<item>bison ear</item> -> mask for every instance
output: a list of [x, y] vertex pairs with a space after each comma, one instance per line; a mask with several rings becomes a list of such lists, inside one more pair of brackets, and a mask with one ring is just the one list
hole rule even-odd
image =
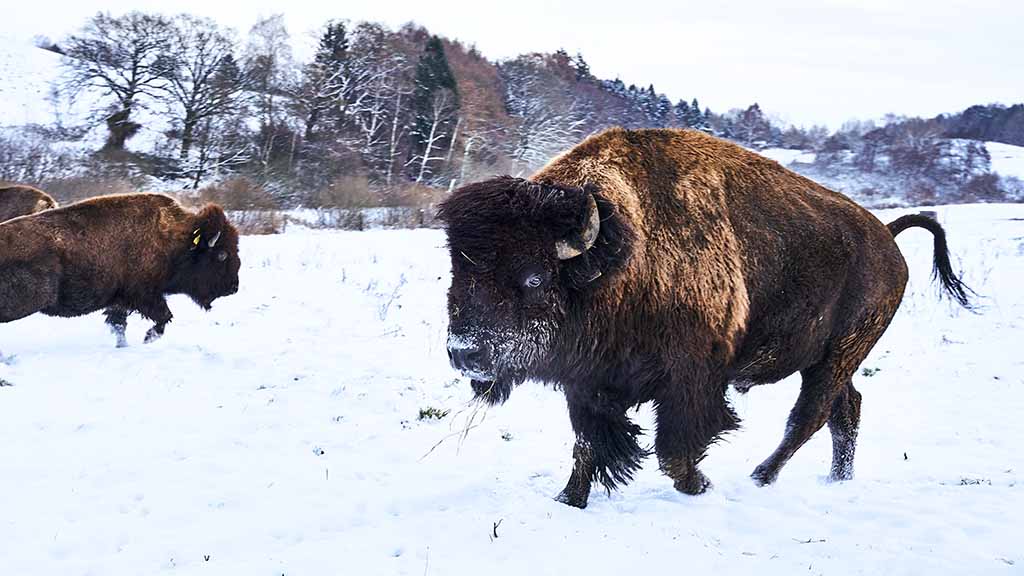
[[226, 216], [222, 208], [215, 204], [208, 204], [196, 215], [196, 226], [192, 233], [190, 249], [195, 250], [202, 250], [215, 247], [221, 238], [224, 230], [229, 225]]

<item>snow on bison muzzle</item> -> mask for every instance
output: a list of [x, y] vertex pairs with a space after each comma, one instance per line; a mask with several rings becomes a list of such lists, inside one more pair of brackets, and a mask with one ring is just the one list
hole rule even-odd
[[594, 480], [610, 490], [629, 481], [647, 453], [636, 441], [641, 430], [626, 416], [628, 408], [652, 401], [657, 421], [654, 451], [661, 468], [681, 492], [699, 494], [711, 485], [697, 466], [709, 445], [739, 423], [725, 396], [729, 383], [742, 391], [801, 372], [802, 388], [780, 445], [751, 475], [759, 485], [773, 482], [786, 462], [827, 421], [834, 441], [831, 479], [851, 479], [861, 400], [851, 378], [897, 312], [907, 280], [907, 267], [893, 237], [907, 227], [924, 227], [934, 235], [934, 266], [944, 289], [966, 307], [969, 291], [951, 269], [943, 229], [934, 219], [919, 215], [905, 216], [886, 226], [854, 202], [737, 145], [694, 131], [613, 129], [588, 138], [528, 179], [501, 177], [461, 187], [442, 204], [439, 214], [447, 233], [452, 269], [448, 299], [450, 364], [470, 379], [474, 395], [489, 403], [503, 402], [517, 384], [529, 379], [555, 384], [564, 391], [576, 440], [572, 473], [558, 500], [584, 508]]

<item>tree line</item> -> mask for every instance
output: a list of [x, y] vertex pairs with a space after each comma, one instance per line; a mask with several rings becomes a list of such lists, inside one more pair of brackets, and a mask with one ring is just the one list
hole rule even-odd
[[[60, 87], [63, 93], [101, 100], [99, 119], [106, 128], [105, 142], [91, 160], [147, 174], [187, 188], [240, 177], [267, 193], [276, 206], [392, 205], [426, 203], [463, 182], [500, 173], [526, 175], [587, 135], [608, 127], [686, 127], [718, 135], [755, 149], [782, 147], [814, 151], [819, 174], [847, 165], [870, 172], [886, 166], [941, 165], [950, 154], [936, 143], [948, 137], [996, 136], [1010, 140], [1024, 113], [981, 110], [926, 121], [893, 118], [883, 127], [854, 122], [833, 133], [823, 127], [783, 127], [770, 119], [757, 104], [717, 114], [693, 98], [673, 101], [655, 89], [594, 77], [583, 55], [532, 53], [491, 63], [472, 46], [438, 36], [412, 23], [394, 31], [378, 23], [337, 20], [323, 24], [312, 57], [302, 62], [293, 55], [291, 37], [280, 14], [259, 20], [243, 37], [212, 20], [185, 14], [173, 17], [134, 11], [120, 16], [100, 13], [90, 18], [78, 32], [46, 47], [64, 55], [65, 76]], [[143, 127], [161, 131], [152, 150], [139, 150], [131, 144]], [[974, 156], [954, 163], [968, 173], [988, 160]]]

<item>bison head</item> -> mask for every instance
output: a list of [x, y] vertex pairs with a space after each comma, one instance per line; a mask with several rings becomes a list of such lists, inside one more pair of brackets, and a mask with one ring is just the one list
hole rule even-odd
[[217, 298], [233, 294], [238, 291], [240, 260], [238, 253], [238, 232], [228, 220], [221, 206], [211, 204], [206, 206], [195, 216], [194, 221], [189, 228], [188, 247], [175, 271], [171, 284], [175, 292], [184, 293], [200, 306], [208, 310]]
[[441, 205], [439, 217], [445, 223], [452, 266], [452, 282], [448, 295], [449, 326], [448, 351], [452, 365], [470, 379], [476, 395], [493, 404], [505, 401], [514, 387], [528, 377], [544, 378], [544, 366], [574, 309], [574, 301], [606, 271], [614, 259], [625, 256], [618, 241], [622, 230], [610, 204], [600, 198], [594, 186], [564, 187], [509, 177], [502, 177], [462, 187]]

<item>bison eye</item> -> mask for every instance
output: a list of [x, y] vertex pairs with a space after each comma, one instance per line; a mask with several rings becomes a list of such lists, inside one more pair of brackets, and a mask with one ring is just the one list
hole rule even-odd
[[530, 274], [525, 281], [526, 287], [531, 288], [537, 288], [541, 286], [543, 282], [543, 277], [539, 274]]
[[223, 251], [219, 251], [217, 255], [217, 260], [220, 262], [224, 262], [227, 258], [228, 257], [227, 253]]

